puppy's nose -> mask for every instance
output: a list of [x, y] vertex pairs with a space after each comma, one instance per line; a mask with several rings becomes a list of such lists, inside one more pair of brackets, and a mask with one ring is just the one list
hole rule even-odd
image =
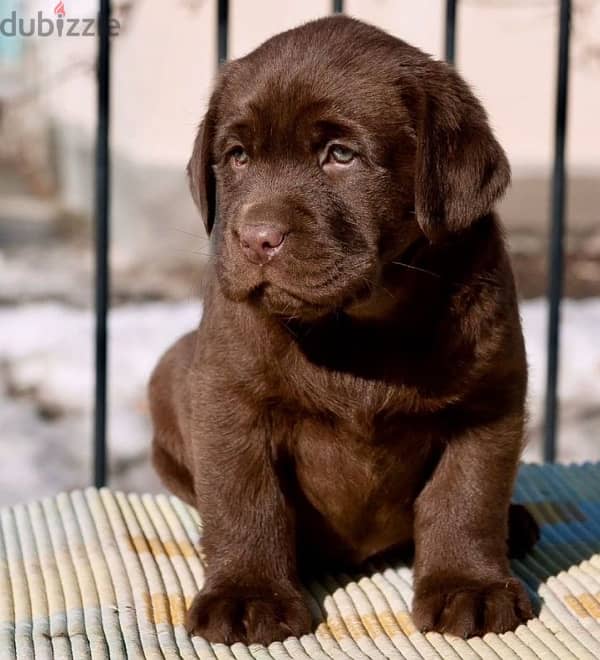
[[285, 233], [281, 228], [268, 224], [252, 225], [244, 224], [239, 231], [240, 244], [245, 255], [251, 263], [261, 264], [266, 263], [280, 250], [285, 238]]

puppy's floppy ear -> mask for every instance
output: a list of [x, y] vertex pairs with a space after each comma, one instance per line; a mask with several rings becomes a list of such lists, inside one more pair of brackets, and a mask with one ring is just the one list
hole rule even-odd
[[415, 206], [417, 219], [423, 232], [432, 241], [464, 229], [480, 217], [491, 211], [494, 204], [504, 192], [510, 181], [510, 168], [504, 152], [492, 134], [485, 111], [467, 86], [453, 70], [443, 63], [429, 62], [429, 69], [423, 78], [421, 106], [417, 123], [417, 144], [415, 182]]
[[192, 197], [201, 214], [207, 233], [210, 235], [215, 220], [216, 206], [216, 183], [212, 165], [212, 144], [214, 132], [212, 114], [210, 109], [199, 127], [195, 140], [192, 155], [188, 164], [187, 169], [190, 189]]

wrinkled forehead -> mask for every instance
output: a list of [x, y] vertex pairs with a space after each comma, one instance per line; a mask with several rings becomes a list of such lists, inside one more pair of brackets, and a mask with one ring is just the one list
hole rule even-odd
[[312, 142], [339, 137], [351, 139], [363, 139], [387, 133], [386, 128], [398, 128], [398, 124], [409, 123], [409, 117], [400, 100], [400, 95], [385, 80], [379, 79], [375, 71], [368, 76], [361, 72], [347, 71], [333, 67], [302, 67], [290, 63], [286, 70], [281, 63], [274, 69], [268, 67], [258, 71], [250, 66], [246, 72], [241, 65], [236, 76], [224, 89], [221, 100], [216, 139], [218, 147], [229, 139], [237, 139], [244, 143], [250, 140], [274, 147], [293, 144], [298, 139]]

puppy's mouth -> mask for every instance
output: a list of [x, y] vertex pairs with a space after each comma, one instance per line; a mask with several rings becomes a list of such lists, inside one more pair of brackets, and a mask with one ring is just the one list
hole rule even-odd
[[237, 269], [222, 268], [217, 271], [224, 296], [235, 302], [250, 304], [269, 315], [282, 318], [297, 319], [309, 322], [343, 310], [369, 298], [378, 277], [378, 267], [369, 261], [363, 260], [356, 263], [354, 268], [347, 265], [333, 264], [328, 270], [310, 273], [297, 269], [284, 269], [268, 265], [261, 268], [249, 268]]
[[326, 316], [333, 311], [332, 306], [309, 300], [296, 293], [271, 283], [262, 283], [251, 291], [248, 297], [248, 302], [261, 308], [270, 315], [288, 319], [315, 320]]
[[264, 281], [243, 289], [229, 290], [223, 292], [233, 301], [249, 304], [261, 310], [268, 315], [282, 319], [299, 320], [306, 322], [317, 321], [342, 310], [368, 298], [371, 292], [371, 287], [365, 280], [360, 284], [350, 288], [344, 292], [331, 293], [327, 295], [316, 295], [295, 290], [286, 285], [276, 284], [270, 281]]

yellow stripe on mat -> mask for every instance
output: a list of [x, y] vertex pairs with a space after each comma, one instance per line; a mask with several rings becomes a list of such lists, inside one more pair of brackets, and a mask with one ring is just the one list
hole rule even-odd
[[204, 568], [198, 550], [200, 523], [196, 512], [169, 496], [130, 495], [90, 489], [0, 510], [0, 660], [63, 659], [211, 658], [216, 659], [402, 659], [445, 658], [502, 659], [569, 658], [580, 660], [600, 658], [600, 465], [587, 464], [580, 466], [522, 466], [515, 498], [528, 506], [542, 525], [542, 540], [527, 558], [513, 562], [513, 569], [539, 602], [539, 617], [510, 633], [466, 640], [416, 630], [411, 620], [412, 576], [409, 567], [378, 562], [355, 576], [340, 573], [306, 585], [306, 597], [317, 621], [313, 634], [264, 647], [211, 645], [199, 638], [189, 638], [184, 627], [185, 609], [204, 580]]

